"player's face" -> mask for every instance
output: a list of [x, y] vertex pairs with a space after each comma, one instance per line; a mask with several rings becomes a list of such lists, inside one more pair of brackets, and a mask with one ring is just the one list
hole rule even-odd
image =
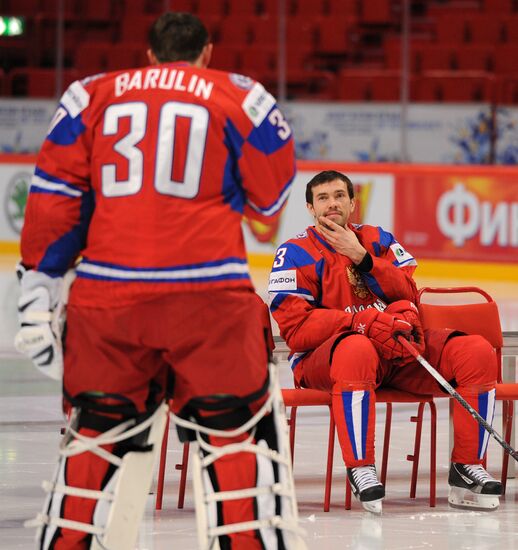
[[324, 216], [344, 228], [347, 224], [351, 214], [354, 209], [354, 200], [349, 197], [346, 185], [343, 181], [337, 179], [332, 181], [313, 187], [313, 204], [307, 205], [309, 211], [317, 223], [319, 217]]

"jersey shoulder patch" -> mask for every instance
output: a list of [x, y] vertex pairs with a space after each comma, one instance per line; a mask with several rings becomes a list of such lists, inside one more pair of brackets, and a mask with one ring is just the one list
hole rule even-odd
[[62, 97], [60, 102], [61, 104], [72, 118], [76, 118], [82, 111], [88, 107], [90, 100], [90, 95], [81, 82], [76, 81], [71, 84]]
[[260, 83], [256, 82], [249, 91], [242, 103], [242, 108], [255, 127], [259, 127], [266, 117], [276, 102], [275, 99]]

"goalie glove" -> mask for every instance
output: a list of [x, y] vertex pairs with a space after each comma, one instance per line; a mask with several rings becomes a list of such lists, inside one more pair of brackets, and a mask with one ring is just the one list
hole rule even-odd
[[[418, 308], [413, 302], [406, 300], [399, 300], [388, 305], [385, 312], [393, 315], [396, 317], [406, 321], [412, 325], [412, 331], [410, 337], [408, 339], [414, 346], [421, 356], [425, 350], [425, 344], [424, 333], [419, 316]], [[412, 362], [414, 359], [412, 356]]]
[[392, 361], [397, 364], [405, 364], [411, 356], [407, 350], [397, 341], [397, 336], [402, 335], [407, 339], [411, 336], [412, 330], [412, 325], [404, 320], [388, 313], [379, 311], [375, 308], [369, 308], [354, 314], [351, 326], [352, 330], [369, 338], [377, 350], [380, 356], [384, 359]]
[[21, 285], [21, 293], [18, 303], [18, 316], [21, 329], [16, 334], [14, 343], [16, 350], [30, 358], [38, 370], [56, 380], [62, 379], [63, 367], [62, 335], [65, 322], [65, 309], [68, 296], [68, 291], [75, 276], [75, 271], [71, 270], [63, 277], [52, 278], [44, 273], [32, 270], [26, 270], [19, 264], [17, 271]]

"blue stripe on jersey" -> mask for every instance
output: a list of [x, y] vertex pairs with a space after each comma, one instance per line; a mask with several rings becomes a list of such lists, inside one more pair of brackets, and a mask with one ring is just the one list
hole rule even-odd
[[244, 208], [245, 200], [245, 193], [241, 185], [242, 178], [237, 161], [242, 156], [242, 145], [244, 140], [230, 120], [228, 120], [224, 130], [225, 136], [224, 143], [230, 154], [228, 154], [224, 169], [222, 187], [223, 200], [225, 204], [229, 204], [233, 210], [242, 213]]
[[381, 248], [379, 243], [377, 242], [372, 242], [373, 250], [374, 248], [374, 253], [376, 257], [379, 257], [381, 253]]
[[353, 399], [353, 392], [342, 392], [342, 401], [344, 410], [344, 414], [347, 427], [348, 435], [349, 440], [352, 448], [353, 454], [355, 459], [358, 460], [358, 451], [356, 445], [355, 429], [354, 424], [352, 403]]
[[332, 252], [335, 252], [334, 248], [313, 228], [310, 228], [310, 231], [312, 231], [312, 233], [322, 245]]
[[247, 202], [254, 210], [266, 216], [271, 216], [281, 210], [288, 198], [291, 186], [294, 179], [294, 176], [289, 179], [289, 180], [283, 187], [278, 197], [274, 202], [269, 205], [265, 207], [260, 207], [256, 205], [250, 201]]
[[289, 295], [285, 294], [283, 294], [277, 293], [271, 302], [269, 308], [270, 306], [270, 310], [272, 313], [276, 311], [287, 297]]
[[[489, 393], [485, 392], [478, 395], [478, 411], [480, 415], [488, 422], [488, 401]], [[485, 450], [485, 444], [484, 446], [486, 432], [485, 428], [479, 424], [478, 451], [478, 458], [482, 460]]]
[[[49, 174], [37, 166], [36, 165], [34, 173], [35, 178], [31, 182], [29, 192], [42, 193], [53, 193], [71, 196], [78, 196], [83, 194], [83, 190], [65, 180]], [[47, 181], [50, 185], [48, 186], [44, 185]], [[43, 180], [40, 185], [38, 179]], [[59, 189], [60, 186], [62, 190]]]
[[168, 283], [181, 282], [202, 282], [241, 279], [250, 279], [247, 262], [243, 259], [230, 257], [222, 260], [179, 266], [147, 268], [134, 268], [126, 266], [93, 261], [84, 258], [77, 268], [78, 277], [94, 279], [127, 282], [148, 282], [153, 283], [164, 282]]
[[70, 268], [71, 264], [78, 256], [86, 243], [86, 238], [90, 221], [95, 205], [95, 200], [93, 190], [82, 195], [80, 204], [79, 221], [72, 229], [63, 235], [49, 246], [37, 267], [38, 271], [42, 271], [51, 276], [62, 276]]
[[[78, 137], [87, 129], [83, 123], [80, 115], [74, 118], [73, 118], [67, 113], [56, 125], [48, 135], [47, 139], [55, 144], [64, 146], [72, 144], [76, 142]], [[62, 105], [61, 108], [65, 109]]]
[[393, 244], [396, 242], [392, 234], [384, 230], [380, 227], [378, 227], [379, 239], [379, 244], [383, 247], [387, 249]]
[[309, 352], [300, 352], [302, 353], [298, 353], [290, 354], [288, 357], [289, 364], [291, 368], [292, 372], [296, 367], [305, 357], [308, 353]]
[[370, 273], [362, 273], [362, 278], [367, 286], [377, 297], [381, 298], [384, 302], [389, 303], [390, 300], [388, 298], [384, 293], [376, 278]]
[[[248, 142], [257, 149], [267, 155], [274, 153], [283, 147], [286, 143], [290, 141], [291, 137], [288, 140], [279, 138], [279, 127], [273, 124], [269, 121], [267, 116], [260, 125], [251, 131], [247, 139]], [[271, 111], [276, 108], [275, 104]]]
[[[276, 258], [281, 257], [279, 252], [282, 248], [286, 248], [286, 252], [282, 257], [283, 261], [275, 262], [272, 268], [272, 272], [311, 265], [317, 262], [306, 250], [292, 242], [287, 242], [278, 247], [276, 254]], [[275, 266], [276, 262], [280, 265]]]

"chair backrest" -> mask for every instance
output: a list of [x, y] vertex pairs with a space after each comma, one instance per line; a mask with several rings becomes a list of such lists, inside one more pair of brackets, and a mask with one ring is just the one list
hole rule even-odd
[[[503, 339], [499, 314], [497, 304], [488, 293], [477, 287], [468, 287], [438, 288], [426, 287], [419, 290], [419, 310], [422, 324], [424, 329], [435, 328], [448, 328], [458, 330], [470, 334], [477, 334], [485, 337], [496, 350], [499, 369], [499, 380], [500, 378], [501, 350], [503, 343]], [[446, 303], [423, 303], [423, 295], [428, 294], [440, 294], [444, 295], [459, 294], [468, 295], [474, 293], [483, 297], [485, 301], [480, 302], [456, 304]]]

